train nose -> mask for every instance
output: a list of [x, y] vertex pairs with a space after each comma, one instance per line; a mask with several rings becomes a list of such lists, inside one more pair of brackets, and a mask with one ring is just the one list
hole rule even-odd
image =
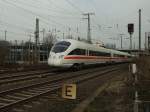
[[48, 63], [49, 65], [56, 66], [60, 66], [61, 65], [61, 61], [59, 57], [59, 55], [50, 54], [52, 55], [49, 56]]

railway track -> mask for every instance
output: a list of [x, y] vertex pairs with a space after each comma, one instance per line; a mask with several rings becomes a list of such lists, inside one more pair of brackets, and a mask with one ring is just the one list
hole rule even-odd
[[31, 80], [41, 77], [50, 75], [56, 71], [56, 69], [53, 70], [49, 70], [39, 71], [33, 71], [20, 73], [10, 74], [11, 75], [0, 76], [0, 85], [11, 83], [16, 82], [14, 83], [27, 80]]
[[23, 70], [23, 72], [13, 73], [1, 74], [0, 77], [0, 86], [5, 85], [6, 83], [6, 85], [19, 82], [24, 81], [31, 80], [39, 78], [44, 77], [51, 75], [55, 73], [57, 73], [62, 72], [57, 69], [59, 68], [50, 68], [52, 69], [40, 70], [34, 71], [36, 70], [32, 71], [28, 71], [24, 72]]
[[108, 67], [104, 68], [101, 68], [103, 69], [98, 68], [91, 70], [93, 71], [87, 70], [86, 70], [78, 72], [74, 72], [70, 74], [70, 73], [64, 75], [60, 74], [56, 76], [51, 77], [50, 80], [49, 80], [34, 84], [28, 86], [20, 87], [0, 92], [0, 110], [1, 112], [6, 111], [4, 112], [8, 111], [17, 105], [24, 104], [26, 102], [30, 102], [49, 93], [50, 93], [55, 90], [61, 87], [62, 83], [65, 81], [73, 83], [81, 83], [83, 81], [90, 80], [88, 79], [94, 78], [100, 75], [103, 75], [109, 72], [111, 72], [119, 69], [117, 68], [119, 67]]
[[41, 78], [48, 77], [52, 75], [56, 75], [62, 72], [69, 72], [63, 69], [61, 70], [59, 69], [58, 71], [58, 68], [52, 68], [49, 70], [31, 71], [21, 72], [17, 73], [7, 74], [0, 75], [0, 86], [7, 85], [9, 85], [15, 83], [15, 84], [20, 82], [34, 80]]
[[12, 72], [8, 71], [3, 73], [1, 71], [0, 76], [1, 77], [6, 77], [7, 79], [7, 75], [9, 77], [10, 76], [17, 75], [15, 76], [19, 75], [24, 74], [22, 75], [26, 74], [30, 74], [42, 71], [55, 70], [57, 70], [57, 68], [53, 68], [43, 69], [38, 69], [38, 68], [35, 70], [28, 70], [18, 71]]
[[[64, 77], [69, 75], [70, 77], [70, 74], [77, 74], [71, 71], [69, 73], [65, 72], [61, 73], [62, 71], [54, 73], [50, 72], [52, 73], [49, 73], [39, 74], [35, 76], [29, 76], [29, 80], [28, 77], [27, 80], [25, 80], [26, 79], [26, 76], [25, 78], [24, 80], [24, 77], [21, 77], [21, 80], [17, 79], [9, 79], [3, 80], [1, 84], [5, 84], [0, 86], [6, 86], [9, 84], [10, 85], [12, 85], [15, 81], [15, 84], [19, 84], [19, 85], [19, 86], [17, 86], [13, 87], [14, 88], [16, 88], [20, 87], [20, 85], [21, 84], [18, 82], [25, 81], [26, 81], [23, 85], [21, 85], [22, 88], [23, 87], [26, 85], [30, 85], [29, 86], [33, 84], [38, 84], [40, 82], [45, 82], [46, 80], [46, 82], [50, 80], [51, 82], [51, 79], [57, 79], [59, 77]], [[84, 71], [79, 71], [81, 75], [82, 73], [85, 74], [89, 72], [86, 72], [90, 70], [88, 70], [82, 70]], [[106, 68], [104, 67], [100, 68], [96, 68], [95, 70], [100, 70], [101, 69], [102, 70]], [[30, 81], [30, 78], [32, 83], [33, 82], [34, 83], [28, 84], [28, 81]], [[11, 89], [13, 88], [11, 86], [10, 90]], [[36, 77], [34, 78], [31, 77]], [[5, 85], [6, 83], [7, 85]], [[90, 72], [91, 74], [91, 71]], [[37, 80], [34, 80], [35, 79]]]
[[[30, 66], [17, 66], [13, 65], [15, 66], [12, 65], [10, 66], [6, 67], [8, 66], [4, 67], [0, 66], [0, 75], [8, 74], [15, 73], [19, 73], [28, 72], [26, 71], [31, 72], [29, 71], [33, 72], [31, 71], [36, 71], [39, 69], [37, 68], [44, 70], [49, 69], [50, 67], [46, 65], [36, 65], [32, 66], [34, 65]], [[52, 70], [53, 68], [54, 67], [51, 68]]]

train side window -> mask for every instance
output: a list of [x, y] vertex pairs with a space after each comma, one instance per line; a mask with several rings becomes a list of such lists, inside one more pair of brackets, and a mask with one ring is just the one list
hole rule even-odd
[[99, 53], [95, 51], [91, 51], [90, 49], [89, 54], [89, 56], [97, 56], [98, 54]]
[[125, 55], [114, 54], [114, 57], [125, 57]]
[[95, 51], [91, 51], [90, 49], [89, 54], [89, 56], [112, 56], [110, 55], [112, 54], [103, 52]]
[[85, 55], [86, 54], [86, 50], [82, 49], [75, 49], [68, 54], [69, 55]]

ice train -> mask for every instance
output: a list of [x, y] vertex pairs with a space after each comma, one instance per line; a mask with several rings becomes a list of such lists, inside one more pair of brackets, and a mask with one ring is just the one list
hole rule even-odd
[[94, 64], [107, 63], [113, 63], [126, 62], [131, 61], [132, 55], [131, 55], [127, 53], [122, 52], [115, 50], [109, 49], [102, 47], [91, 44], [85, 42], [69, 39], [65, 39], [61, 41], [60, 41], [55, 44], [54, 45], [51, 50], [49, 56], [48, 60], [48, 64], [51, 66], [62, 67], [71, 67], [78, 68], [84, 65]]

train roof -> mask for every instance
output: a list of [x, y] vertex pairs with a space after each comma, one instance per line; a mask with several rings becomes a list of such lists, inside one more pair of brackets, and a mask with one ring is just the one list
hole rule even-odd
[[132, 56], [128, 53], [123, 52], [116, 50], [110, 49], [99, 46], [97, 46], [93, 44], [88, 43], [81, 41], [70, 39], [64, 39], [60, 41], [66, 41], [71, 43], [71, 45], [81, 48], [85, 48], [90, 50], [101, 51], [109, 53], [111, 52], [115, 54], [123, 55]]

